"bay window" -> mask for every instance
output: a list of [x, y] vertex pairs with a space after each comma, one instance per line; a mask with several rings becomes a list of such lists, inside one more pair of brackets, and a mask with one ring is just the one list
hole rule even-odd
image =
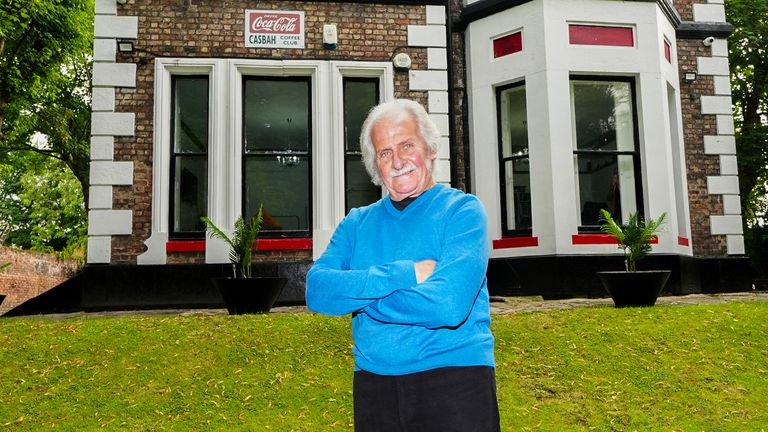
[[502, 216], [502, 232], [504, 236], [525, 235], [530, 235], [532, 231], [531, 186], [527, 120], [526, 95], [525, 82], [505, 86], [497, 89], [498, 137], [500, 161]]
[[636, 122], [634, 81], [626, 78], [586, 77], [571, 77], [570, 83], [574, 145], [574, 164], [579, 208], [578, 212], [580, 231], [595, 231], [599, 229], [599, 210], [606, 209], [617, 219], [627, 222], [630, 213], [635, 212], [642, 207], [639, 202], [642, 195], [638, 178], [640, 172]]

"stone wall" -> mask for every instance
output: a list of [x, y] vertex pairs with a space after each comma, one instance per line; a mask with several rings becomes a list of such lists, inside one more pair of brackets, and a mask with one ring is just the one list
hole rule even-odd
[[39, 295], [74, 276], [78, 268], [76, 262], [63, 260], [49, 254], [9, 248], [0, 246], [0, 265], [11, 262], [11, 265], [0, 270], [0, 294], [7, 295], [4, 301], [0, 306], [0, 315], [29, 299]]

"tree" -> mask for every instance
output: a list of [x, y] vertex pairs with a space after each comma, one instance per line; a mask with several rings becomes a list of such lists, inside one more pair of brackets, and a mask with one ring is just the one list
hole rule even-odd
[[[86, 203], [87, 199], [90, 122], [90, 63], [93, 39], [93, 0], [3, 0], [0, 4], [0, 105], [0, 159], [15, 151], [32, 151], [63, 161], [80, 182]], [[37, 134], [47, 135], [47, 146], [35, 145], [31, 138]]]
[[33, 152], [15, 152], [6, 156], [6, 163], [0, 163], [0, 243], [7, 245], [46, 252], [58, 252], [71, 256], [74, 250], [83, 247], [86, 238], [87, 220], [79, 183], [61, 161]]
[[739, 176], [744, 215], [747, 226], [762, 224], [758, 216], [766, 213], [766, 182], [768, 182], [768, 0], [728, 0], [726, 5], [727, 19], [735, 28], [729, 39], [729, 59], [731, 67], [731, 83], [738, 158]]

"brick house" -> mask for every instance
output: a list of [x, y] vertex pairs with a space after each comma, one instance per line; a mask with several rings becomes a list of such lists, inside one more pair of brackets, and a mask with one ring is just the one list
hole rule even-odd
[[216, 304], [207, 277], [228, 272], [225, 244], [206, 237], [199, 218], [206, 215], [230, 231], [237, 215], [252, 216], [262, 203], [267, 215], [257, 254], [257, 271], [290, 277], [282, 301], [303, 301], [304, 275], [349, 209], [383, 196], [366, 178], [356, 138], [368, 107], [398, 96], [423, 102], [444, 136], [436, 171], [437, 181], [477, 194], [487, 208], [493, 252], [488, 274], [491, 291], [556, 296], [600, 294], [594, 270], [622, 267], [620, 252], [597, 231], [597, 209], [606, 208], [625, 219], [633, 210], [654, 217], [665, 211], [670, 217], [647, 265], [673, 269], [670, 292], [749, 290], [748, 263], [744, 255], [725, 39], [732, 29], [725, 19], [723, 1], [503, 0], [452, 1], [424, 0], [304, 1], [96, 0], [88, 254], [83, 301], [85, 307]]

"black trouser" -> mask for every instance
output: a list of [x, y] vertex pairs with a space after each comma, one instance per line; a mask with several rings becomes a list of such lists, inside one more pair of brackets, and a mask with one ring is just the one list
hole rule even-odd
[[450, 367], [435, 369], [413, 374], [397, 376], [385, 376], [357, 370], [354, 375], [354, 409], [355, 431], [360, 432], [495, 432], [500, 431], [495, 379], [495, 370], [490, 367]]

